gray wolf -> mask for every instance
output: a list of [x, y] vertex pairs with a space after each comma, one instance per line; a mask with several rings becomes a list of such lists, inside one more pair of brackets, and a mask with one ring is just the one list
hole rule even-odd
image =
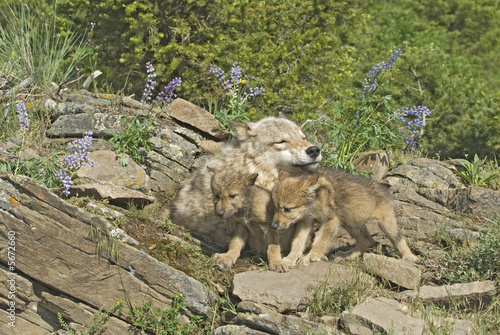
[[271, 192], [255, 185], [258, 174], [243, 174], [233, 170], [217, 170], [207, 167], [211, 176], [211, 186], [213, 197], [215, 214], [221, 218], [235, 225], [234, 233], [226, 253], [218, 253], [214, 255], [222, 269], [230, 269], [239, 257], [244, 246], [248, 244], [250, 249], [267, 258], [270, 270], [284, 272], [288, 270], [287, 266], [282, 260], [281, 253], [289, 251], [294, 229], [288, 229], [282, 235], [270, 227], [274, 213], [274, 208], [271, 199]]
[[[374, 218], [378, 220], [380, 228], [387, 235], [396, 251], [405, 259], [414, 262], [418, 262], [418, 258], [412, 253], [398, 228], [397, 222], [390, 194], [384, 186], [370, 179], [358, 175], [354, 175], [331, 169], [321, 168], [315, 173], [304, 173], [293, 175], [285, 171], [280, 172], [277, 184], [272, 191], [272, 199], [276, 210], [271, 227], [281, 232], [297, 224], [295, 235], [293, 239], [290, 254], [284, 259], [285, 263], [292, 265], [299, 259], [305, 264], [326, 259], [330, 238], [340, 223], [356, 241], [356, 246], [345, 252], [338, 252], [335, 256], [341, 258], [353, 258], [361, 256], [375, 242], [367, 230], [365, 224], [367, 220]], [[306, 246], [305, 236], [312, 230], [318, 228], [308, 255], [302, 256]]]
[[246, 124], [234, 122], [230, 122], [236, 134], [236, 140], [225, 144], [219, 153], [209, 158], [182, 183], [172, 201], [170, 211], [170, 218], [172, 223], [184, 226], [191, 230], [204, 234], [209, 234], [225, 245], [229, 244], [234, 226], [226, 222], [215, 214], [211, 186], [211, 176], [207, 168], [209, 166], [217, 170], [224, 169], [238, 171], [242, 174], [256, 174], [260, 175], [255, 184], [270, 191], [278, 177], [279, 169], [292, 172], [301, 171], [312, 171], [317, 168], [321, 160], [321, 154], [319, 148], [306, 140], [304, 134], [298, 125], [284, 117], [268, 117], [255, 122]]

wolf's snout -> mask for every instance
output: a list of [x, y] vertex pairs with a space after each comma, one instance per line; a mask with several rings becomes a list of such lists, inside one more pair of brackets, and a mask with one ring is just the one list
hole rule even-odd
[[217, 216], [220, 216], [218, 217], [223, 218], [225, 216], [226, 212], [225, 210], [216, 210], [216, 212], [215, 212]]
[[276, 222], [272, 222], [271, 227], [273, 229], [277, 230], [279, 227], [278, 223]]
[[317, 158], [320, 154], [320, 148], [316, 146], [311, 146], [306, 149], [306, 154], [312, 158]]

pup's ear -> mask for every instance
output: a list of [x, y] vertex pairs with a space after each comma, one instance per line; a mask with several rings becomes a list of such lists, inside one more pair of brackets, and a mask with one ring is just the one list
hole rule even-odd
[[315, 173], [309, 176], [306, 181], [306, 190], [307, 195], [312, 196], [314, 196], [317, 191], [318, 191], [319, 187], [318, 183], [319, 179], [319, 174]]
[[290, 177], [290, 173], [284, 170], [279, 170], [278, 175], [278, 180], [281, 181], [289, 177]]
[[251, 174], [246, 177], [248, 177], [246, 181], [246, 185], [249, 186], [254, 186], [257, 178], [258, 177], [258, 173], [253, 173], [255, 174]]
[[217, 173], [219, 172], [215, 169], [209, 166], [207, 166], [207, 169], [212, 178], [213, 178], [216, 173]]
[[230, 120], [229, 119], [230, 126], [234, 129], [236, 137], [239, 140], [245, 140], [253, 136], [253, 132], [251, 130], [250, 126], [246, 124]]

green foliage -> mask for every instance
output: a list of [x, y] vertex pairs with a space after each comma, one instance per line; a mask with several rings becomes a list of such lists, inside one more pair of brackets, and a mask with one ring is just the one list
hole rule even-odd
[[134, 326], [139, 329], [145, 332], [152, 332], [158, 335], [190, 335], [195, 331], [202, 320], [200, 317], [196, 316], [191, 319], [191, 323], [181, 325], [179, 322], [179, 312], [181, 309], [186, 307], [183, 296], [184, 295], [180, 294], [173, 297], [173, 303], [171, 308], [167, 308], [164, 310], [159, 309], [153, 310], [151, 306], [152, 302], [147, 302], [141, 307], [136, 308], [132, 307], [131, 311], [127, 315], [128, 318], [132, 320]]
[[[500, 174], [494, 171], [489, 171], [485, 170], [486, 163], [486, 159], [480, 159], [476, 153], [472, 162], [467, 161], [460, 164], [465, 169], [456, 173], [457, 176], [463, 179], [463, 180], [467, 186], [475, 186], [490, 187], [500, 176]], [[495, 170], [498, 171], [498, 168]]]
[[322, 149], [325, 165], [353, 172], [353, 160], [363, 151], [369, 149], [386, 149], [402, 147], [402, 139], [397, 137], [396, 133], [392, 130], [391, 123], [396, 121], [396, 113], [391, 113], [388, 103], [391, 99], [388, 95], [377, 101], [364, 98], [356, 99], [354, 106], [350, 108], [337, 105], [334, 105], [332, 113], [333, 119], [329, 124], [328, 137]]
[[462, 283], [485, 280], [494, 280], [497, 284], [500, 280], [500, 264], [498, 260], [500, 256], [500, 223], [497, 221], [491, 229], [482, 231], [480, 237], [477, 242], [465, 241], [457, 241], [445, 236], [445, 242], [447, 245], [446, 251], [443, 257], [443, 262], [446, 266], [442, 268], [441, 275], [444, 279], [452, 283]]
[[11, 162], [0, 161], [0, 170], [10, 171], [14, 174], [24, 175], [36, 180], [49, 188], [54, 188], [62, 186], [62, 183], [56, 174], [59, 169], [57, 166], [57, 158], [60, 154], [56, 155], [53, 155], [44, 160], [38, 157], [26, 158], [18, 157], [15, 164], [9, 163]]
[[64, 84], [76, 70], [77, 65], [89, 52], [86, 46], [84, 36], [69, 29], [65, 34], [61, 34], [57, 25], [55, 16], [49, 17], [45, 20], [41, 20], [37, 14], [38, 9], [33, 2], [20, 4], [16, 2], [3, 8], [0, 17], [1, 24], [0, 29], [0, 64], [3, 74], [7, 76], [7, 80], [17, 83], [31, 76], [37, 88], [44, 89], [49, 89], [51, 83]]
[[[132, 157], [136, 162], [141, 163], [144, 159], [140, 151], [142, 147], [147, 152], [152, 149], [153, 144], [149, 139], [155, 135], [155, 123], [147, 116], [139, 115], [135, 115], [130, 119], [123, 117], [120, 122], [122, 123], [126, 123], [124, 131], [120, 134], [114, 133], [112, 138], [108, 141], [112, 143], [117, 154], [126, 153]], [[123, 157], [120, 162], [121, 165], [126, 166], [129, 162]]]

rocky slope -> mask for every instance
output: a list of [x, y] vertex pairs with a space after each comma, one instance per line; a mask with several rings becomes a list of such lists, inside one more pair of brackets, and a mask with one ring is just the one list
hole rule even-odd
[[[498, 297], [492, 281], [443, 287], [436, 264], [443, 251], [439, 235], [444, 232], [466, 243], [478, 238], [482, 228], [491, 226], [500, 212], [500, 192], [477, 187], [464, 187], [454, 174], [458, 161], [441, 162], [421, 157], [384, 173], [388, 161], [377, 152], [359, 159], [378, 172], [377, 178], [389, 185], [395, 199], [399, 223], [412, 248], [423, 262], [417, 266], [394, 258], [385, 237], [372, 223], [369, 227], [374, 236], [384, 247], [366, 254], [360, 266], [345, 263], [323, 262], [297, 268], [285, 274], [264, 271], [246, 257], [240, 259], [229, 277], [219, 274], [207, 279], [182, 262], [183, 256], [175, 259], [155, 258], [166, 244], [209, 255], [223, 248], [200, 236], [200, 240], [186, 238], [180, 229], [168, 224], [168, 201], [178, 185], [206, 154], [217, 151], [218, 143], [228, 137], [211, 114], [179, 98], [163, 111], [155, 111], [158, 115], [152, 149], [141, 153], [145, 159], [140, 165], [130, 160], [127, 166], [122, 166], [109, 141], [113, 133], [123, 131], [121, 119], [149, 111], [135, 100], [109, 95], [98, 95], [83, 91], [66, 96], [62, 101], [47, 99], [36, 102], [53, 117], [44, 146], [51, 147], [83, 136], [86, 131], [93, 131], [94, 141], [90, 160], [98, 163], [96, 167], [85, 166], [79, 169], [71, 195], [87, 199], [83, 202], [62, 200], [60, 190], [51, 190], [24, 176], [0, 172], [0, 295], [2, 334], [49, 334], [62, 328], [57, 313], [73, 328], [81, 331], [90, 325], [99, 308], [109, 309], [118, 302], [137, 307], [151, 300], [153, 308], [167, 309], [181, 293], [187, 306], [181, 309], [182, 321], [195, 314], [213, 319], [213, 310], [219, 307], [226, 290], [236, 306], [235, 310], [226, 309], [219, 320], [213, 322], [212, 331], [216, 334], [332, 334], [340, 333], [367, 334], [378, 332], [421, 334], [431, 321], [437, 327], [453, 327], [453, 334], [472, 334], [477, 331], [471, 321], [435, 319], [431, 320], [407, 308], [410, 301], [445, 305], [462, 300], [464, 305], [480, 303], [485, 306]], [[354, 308], [341, 314], [312, 318], [305, 312], [313, 294], [311, 288], [326, 284], [330, 287], [361, 281], [364, 287], [371, 287], [381, 278], [401, 289], [386, 296], [370, 295]], [[128, 318], [115, 312], [108, 319], [104, 334], [136, 333]], [[15, 154], [10, 151], [21, 143], [13, 138], [1, 144], [0, 161], [15, 162], [18, 156], [37, 156], [38, 152], [25, 150]], [[129, 205], [151, 211], [152, 216], [134, 223], [121, 219]], [[354, 241], [341, 230], [332, 242], [334, 248], [341, 248]]]

